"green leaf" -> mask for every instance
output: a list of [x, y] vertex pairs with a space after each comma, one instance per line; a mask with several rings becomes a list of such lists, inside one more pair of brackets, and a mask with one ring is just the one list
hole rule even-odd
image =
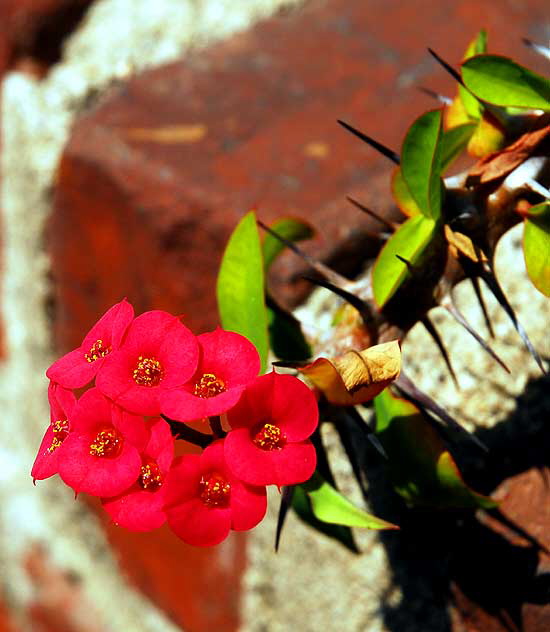
[[437, 223], [421, 214], [407, 219], [394, 234], [388, 240], [377, 258], [373, 268], [372, 277], [373, 290], [376, 303], [381, 307], [390, 299], [409, 273], [406, 264], [399, 260], [396, 255], [401, 256], [412, 264], [417, 263], [421, 258], [436, 235]]
[[[483, 105], [466, 89], [460, 85], [458, 87], [459, 95], [467, 114], [470, 118], [477, 119], [481, 118], [483, 110]], [[470, 43], [464, 54], [463, 61], [464, 61], [476, 55], [486, 53], [487, 49], [487, 36], [486, 31], [482, 29]]]
[[465, 484], [451, 455], [446, 449], [439, 435], [413, 404], [406, 400], [393, 396], [387, 388], [374, 400], [377, 425], [376, 432], [388, 456], [388, 465], [395, 489], [409, 504], [420, 506], [436, 506], [452, 508], [473, 508], [480, 507], [489, 508], [497, 505], [493, 500], [472, 490]]
[[309, 481], [301, 485], [309, 497], [314, 515], [319, 520], [326, 523], [343, 525], [351, 527], [359, 527], [373, 529], [397, 529], [397, 526], [376, 517], [355, 506], [343, 496], [316, 471]]
[[462, 64], [462, 78], [468, 89], [479, 98], [489, 103], [504, 107], [514, 107], [550, 110], [550, 81], [518, 64], [506, 57], [494, 55], [479, 55], [469, 59]]
[[[270, 228], [289, 241], [299, 241], [309, 239], [314, 236], [314, 230], [310, 225], [300, 219], [289, 217], [281, 217], [269, 226]], [[266, 234], [262, 244], [262, 248], [265, 268], [267, 270], [279, 254], [284, 250], [285, 246], [283, 243], [271, 234]]]
[[341, 543], [352, 552], [357, 553], [359, 552], [354, 540], [350, 527], [323, 522], [315, 517], [311, 507], [311, 503], [305, 490], [298, 484], [294, 490], [292, 501], [292, 507], [301, 520], [319, 532]]
[[441, 170], [443, 174], [458, 156], [466, 147], [478, 124], [472, 122], [459, 125], [448, 130], [443, 133], [441, 139]]
[[441, 166], [441, 149], [440, 142], [442, 119], [442, 110], [434, 110], [425, 113], [416, 120], [409, 129], [403, 143], [401, 155], [401, 168], [404, 179], [413, 198], [424, 215], [433, 219], [439, 219], [441, 212], [442, 199]]
[[261, 359], [263, 373], [267, 363], [268, 345], [267, 317], [264, 296], [264, 268], [259, 236], [254, 212], [250, 211], [239, 223], [232, 234], [226, 247], [223, 257], [217, 281], [217, 296], [218, 308], [222, 325], [225, 329], [237, 332], [248, 338], [256, 347]]
[[550, 298], [550, 203], [547, 202], [531, 207], [526, 215], [523, 242], [523, 248], [527, 271], [529, 277], [537, 289], [546, 296]]
[[291, 314], [282, 309], [281, 307], [273, 303], [273, 306], [268, 306], [268, 323], [270, 342], [270, 346], [274, 353], [280, 360], [291, 361], [301, 361], [308, 360], [312, 354], [311, 349], [305, 338], [301, 328], [300, 322]]
[[391, 185], [392, 193], [398, 206], [403, 213], [409, 217], [421, 214], [421, 211], [413, 198], [408, 187], [403, 178], [402, 172], [400, 167], [397, 167], [394, 171], [392, 176]]

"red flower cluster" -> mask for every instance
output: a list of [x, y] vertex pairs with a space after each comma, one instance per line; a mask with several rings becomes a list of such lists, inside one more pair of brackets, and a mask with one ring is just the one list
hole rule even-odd
[[[225, 539], [231, 530], [250, 530], [262, 520], [266, 510], [266, 485], [290, 485], [305, 481], [312, 475], [316, 464], [315, 450], [309, 439], [318, 424], [317, 400], [307, 386], [292, 376], [272, 373], [258, 377], [261, 362], [254, 345], [241, 335], [220, 329], [196, 337], [175, 317], [163, 311], [149, 311], [135, 318], [132, 306], [125, 299], [106, 312], [85, 337], [81, 346], [55, 362], [48, 370], [51, 420], [43, 438], [32, 471], [32, 478], [39, 481], [57, 473], [72, 489], [102, 498], [103, 506], [115, 522], [131, 530], [148, 531], [168, 523], [176, 534], [191, 545], [212, 546]], [[206, 426], [210, 417], [213, 435], [199, 434], [204, 451], [174, 459], [174, 439], [186, 434], [186, 422], [201, 420]], [[78, 400], [72, 390], [92, 385]], [[227, 429], [223, 430], [220, 415]]]

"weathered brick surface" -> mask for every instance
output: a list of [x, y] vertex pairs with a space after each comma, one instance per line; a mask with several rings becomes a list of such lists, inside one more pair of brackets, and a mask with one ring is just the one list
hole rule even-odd
[[475, 544], [479, 550], [477, 555], [470, 560], [469, 579], [460, 581], [461, 587], [454, 586], [453, 593], [461, 621], [456, 627], [458, 632], [465, 626], [467, 630], [477, 630], [485, 632], [506, 632], [510, 630], [521, 629], [530, 632], [544, 632], [550, 628], [550, 609], [548, 605], [550, 589], [550, 508], [548, 483], [550, 471], [546, 468], [533, 468], [504, 481], [492, 496], [501, 502], [499, 508], [504, 520], [483, 513], [480, 517], [483, 526], [479, 531], [483, 539]]
[[57, 60], [63, 38], [77, 23], [87, 7], [91, 4], [92, 0], [3, 0], [0, 6], [0, 77], [8, 67], [16, 66], [33, 74], [42, 75], [50, 64]]
[[[155, 307], [182, 314], [196, 332], [213, 327], [217, 321], [214, 293], [215, 277], [224, 244], [238, 217], [255, 205], [266, 222], [282, 214], [300, 215], [318, 226], [322, 235], [308, 248], [325, 259], [374, 224], [344, 202], [348, 193], [373, 208], [387, 213], [391, 205], [387, 185], [391, 165], [335, 124], [341, 117], [397, 150], [408, 123], [433, 103], [413, 88], [420, 83], [451, 95], [456, 88], [424, 50], [428, 44], [453, 63], [459, 60], [468, 39], [482, 26], [487, 27], [493, 52], [510, 51], [510, 41], [517, 42], [514, 52], [519, 60], [540, 70], [543, 63], [519, 46], [521, 35], [536, 39], [543, 34], [544, 3], [537, 0], [512, 5], [446, 0], [421, 12], [416, 3], [333, 0], [308, 3], [303, 9], [265, 21], [249, 31], [188, 60], [149, 71], [111, 89], [77, 121], [59, 167], [54, 208], [48, 232], [55, 297], [54, 327], [59, 351], [74, 347], [101, 312], [124, 295], [141, 311]], [[109, 527], [109, 536], [120, 553], [121, 563], [137, 585], [188, 630], [233, 630], [237, 626], [239, 574], [243, 564], [244, 539], [213, 551], [190, 550], [163, 530], [147, 535], [131, 534]], [[290, 303], [299, 295], [292, 279], [301, 269], [301, 263], [287, 255], [276, 269], [273, 281], [277, 293]]]

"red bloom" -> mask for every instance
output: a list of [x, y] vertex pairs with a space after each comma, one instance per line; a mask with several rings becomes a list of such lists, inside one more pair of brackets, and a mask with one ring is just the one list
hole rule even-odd
[[119, 347], [125, 332], [134, 315], [133, 307], [125, 299], [110, 308], [92, 328], [83, 341], [80, 347], [62, 357], [51, 365], [46, 373], [47, 377], [64, 387], [69, 389], [82, 387], [91, 381], [103, 364], [108, 355]]
[[124, 342], [119, 349], [107, 358], [96, 380], [97, 387], [108, 397], [125, 409], [134, 413], [154, 416], [161, 412], [160, 395], [169, 389], [178, 387], [187, 382], [196, 370], [198, 358], [198, 346], [195, 336], [177, 318], [164, 311], [156, 310], [144, 313], [135, 319], [129, 327]]
[[142, 464], [141, 453], [149, 440], [149, 434], [144, 419], [128, 413], [116, 406], [101, 394], [96, 387], [86, 392], [78, 401], [72, 412], [71, 421], [71, 431], [64, 442], [58, 465], [61, 478], [77, 492], [85, 492], [96, 496], [109, 497], [119, 494], [130, 487], [138, 478]]
[[180, 388], [168, 391], [162, 395], [161, 404], [162, 412], [171, 418], [183, 421], [189, 421], [223, 413], [230, 409], [238, 400], [246, 386], [258, 375], [261, 365], [258, 353], [254, 345], [245, 336], [232, 332], [219, 329], [197, 336], [200, 347], [199, 365], [191, 380]]
[[176, 460], [168, 478], [166, 496], [166, 512], [169, 525], [179, 537], [189, 544], [197, 546], [211, 546], [219, 543], [225, 539], [231, 530], [248, 530], [257, 525], [264, 517], [267, 505], [265, 487], [256, 487], [250, 486], [237, 479], [227, 467], [224, 458], [223, 441], [217, 441], [209, 446], [199, 455], [186, 455]]
[[134, 531], [148, 531], [162, 526], [166, 520], [166, 515], [164, 511], [164, 503], [166, 488], [165, 482], [173, 459], [174, 444], [169, 425], [163, 419], [154, 419], [150, 425], [150, 438], [141, 456], [142, 462], [139, 477], [127, 491], [120, 495], [103, 501], [103, 506], [116, 524]]
[[70, 418], [76, 403], [76, 399], [72, 391], [63, 388], [51, 381], [48, 390], [48, 398], [50, 406], [50, 423], [41, 442], [31, 473], [34, 480], [42, 480], [50, 477], [58, 472], [58, 462], [64, 442], [70, 430]]
[[225, 457], [229, 468], [235, 476], [250, 484], [257, 485], [275, 484], [279, 486], [300, 483], [310, 478], [316, 466], [316, 455], [314, 447], [308, 439], [318, 425], [318, 410], [315, 397], [309, 388], [294, 376], [272, 373], [257, 378], [246, 390], [238, 403], [228, 414], [228, 421], [233, 429], [225, 439]]

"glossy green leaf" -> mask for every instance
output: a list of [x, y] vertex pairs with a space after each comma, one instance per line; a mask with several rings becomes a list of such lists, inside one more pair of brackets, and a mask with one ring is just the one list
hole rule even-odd
[[377, 424], [376, 432], [388, 456], [388, 465], [395, 489], [409, 504], [420, 506], [436, 506], [452, 508], [473, 508], [480, 507], [489, 508], [497, 505], [493, 500], [472, 490], [465, 484], [453, 459], [436, 431], [413, 404], [406, 400], [395, 396], [387, 389], [374, 399]]
[[316, 518], [313, 512], [310, 501], [306, 492], [301, 485], [297, 485], [294, 490], [292, 501], [292, 508], [301, 520], [319, 532], [341, 543], [352, 552], [358, 553], [359, 551], [355, 543], [351, 529], [347, 526], [327, 523]]
[[[483, 106], [467, 89], [460, 85], [458, 87], [459, 95], [467, 114], [470, 118], [477, 119], [481, 117], [483, 110]], [[482, 29], [470, 43], [464, 54], [463, 61], [464, 61], [476, 55], [486, 53], [487, 49], [487, 36], [486, 31]]]
[[[289, 217], [281, 217], [269, 226], [282, 237], [289, 241], [299, 241], [309, 239], [314, 236], [314, 229], [308, 224], [300, 219]], [[279, 254], [284, 250], [285, 246], [283, 243], [271, 234], [266, 234], [262, 243], [262, 247], [265, 269], [267, 270]]]
[[393, 196], [400, 210], [409, 217], [421, 214], [421, 211], [413, 198], [408, 187], [403, 178], [402, 172], [400, 167], [396, 167], [392, 175], [391, 186]]
[[397, 529], [397, 526], [376, 517], [357, 507], [344, 497], [316, 471], [309, 481], [301, 485], [309, 497], [314, 515], [319, 520], [326, 523], [343, 525], [351, 527], [359, 527], [371, 529]]
[[409, 129], [403, 143], [401, 155], [401, 168], [404, 179], [413, 198], [424, 215], [433, 219], [438, 219], [441, 213], [442, 198], [441, 167], [441, 146], [440, 142], [442, 119], [442, 110], [434, 110], [427, 112], [418, 118]]
[[237, 332], [247, 337], [256, 347], [260, 355], [263, 373], [267, 364], [268, 342], [267, 317], [264, 296], [264, 273], [263, 260], [255, 213], [251, 210], [239, 223], [232, 234], [225, 249], [217, 281], [217, 301], [221, 322], [224, 329]]
[[441, 139], [441, 170], [443, 174], [449, 168], [452, 163], [466, 147], [470, 139], [476, 128], [477, 124], [472, 122], [459, 125], [448, 130], [443, 133]]
[[514, 107], [550, 110], [550, 81], [543, 77], [523, 67], [506, 57], [494, 55], [479, 55], [466, 60], [462, 65], [462, 78], [468, 89], [479, 98], [492, 104], [504, 107]]
[[523, 248], [527, 271], [529, 277], [536, 288], [546, 296], [550, 297], [550, 203], [542, 203], [531, 208], [526, 215], [523, 242]]
[[412, 264], [416, 264], [427, 250], [437, 231], [437, 223], [423, 215], [417, 215], [405, 221], [386, 243], [376, 260], [372, 273], [372, 281], [374, 296], [377, 304], [382, 307], [392, 296], [405, 279], [408, 273], [407, 265], [396, 257], [397, 254]]

